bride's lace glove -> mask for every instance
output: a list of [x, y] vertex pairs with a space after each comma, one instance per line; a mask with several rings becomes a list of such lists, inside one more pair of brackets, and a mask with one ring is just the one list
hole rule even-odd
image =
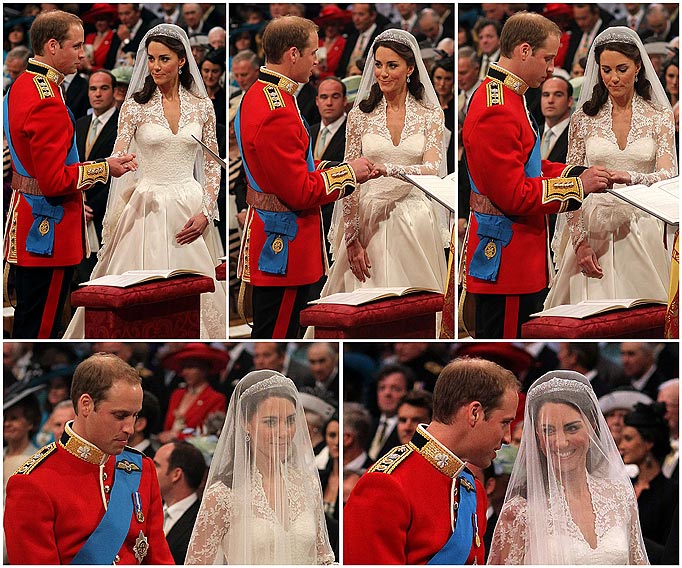
[[601, 267], [599, 264], [596, 254], [592, 248], [587, 242], [587, 240], [582, 240], [576, 247], [575, 252], [577, 261], [582, 273], [587, 277], [601, 279], [603, 276], [603, 272]]
[[176, 236], [176, 240], [178, 244], [182, 245], [191, 243], [202, 235], [208, 225], [208, 218], [202, 213], [198, 213], [190, 218], [180, 232]]
[[357, 238], [347, 245], [347, 251], [351, 273], [361, 282], [365, 282], [366, 279], [371, 277], [369, 270], [372, 267], [366, 249], [362, 246]]

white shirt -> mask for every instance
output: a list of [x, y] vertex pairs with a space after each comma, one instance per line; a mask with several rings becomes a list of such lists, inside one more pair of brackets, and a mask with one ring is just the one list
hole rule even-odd
[[367, 452], [364, 451], [354, 459], [347, 463], [343, 465], [343, 469], [349, 469], [358, 470], [363, 469], [368, 456]]
[[343, 115], [333, 122], [327, 125], [324, 124], [323, 120], [321, 124], [320, 131], [321, 133], [322, 128], [327, 127], [329, 133], [327, 137], [328, 142], [334, 136], [343, 123], [347, 116], [344, 111]]
[[552, 132], [553, 136], [552, 146], [550, 147], [550, 151], [554, 146], [559, 137], [561, 136], [566, 128], [568, 128], [570, 121], [570, 115], [563, 120], [552, 127], [550, 127], [545, 121], [545, 127], [543, 132], [543, 136], [547, 136], [550, 131]]
[[194, 503], [198, 498], [195, 492], [194, 493], [168, 507], [164, 506], [164, 534], [167, 535], [175, 524], [182, 516]]
[[637, 390], [641, 392], [646, 385], [650, 377], [653, 375], [657, 368], [657, 364], [653, 364], [639, 379], [633, 380], [631, 381], [631, 385]]
[[116, 111], [116, 106], [115, 104], [110, 108], [98, 116], [98, 118], [100, 125], [100, 129], [106, 124]]

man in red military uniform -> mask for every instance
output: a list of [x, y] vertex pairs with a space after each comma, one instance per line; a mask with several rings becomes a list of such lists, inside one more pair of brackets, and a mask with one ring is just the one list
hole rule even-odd
[[132, 434], [137, 414], [141, 410], [143, 393], [138, 372], [114, 355], [99, 353], [82, 362], [75, 371], [71, 392], [77, 417], [68, 425], [59, 441], [45, 446], [11, 476], [7, 485], [4, 527], [8, 557], [11, 564], [102, 564], [121, 563], [174, 564], [163, 531], [163, 511], [158, 482], [153, 461], [125, 444]]
[[472, 188], [470, 224], [466, 249], [466, 297], [473, 295], [476, 306], [476, 338], [520, 338], [520, 327], [532, 313], [541, 310], [549, 280], [546, 214], [578, 209], [585, 194], [605, 189], [610, 182], [608, 172], [603, 168], [573, 167], [541, 160], [537, 128], [526, 107], [524, 94], [529, 87], [538, 87], [553, 71], [561, 33], [556, 24], [537, 14], [524, 12], [507, 19], [501, 35], [501, 57], [498, 64], [491, 66], [487, 76], [472, 98], [463, 127], [463, 141]]
[[82, 21], [74, 15], [59, 11], [39, 14], [30, 30], [35, 57], [29, 60], [28, 68], [12, 85], [4, 101], [4, 126], [13, 165], [12, 194], [5, 236], [4, 259], [15, 267], [16, 299], [13, 338], [56, 338], [59, 331], [59, 324], [73, 271], [84, 256], [84, 213], [82, 192], [96, 182], [106, 182], [110, 175], [116, 177], [135, 168], [134, 156], [128, 155], [95, 162], [79, 163], [74, 136], [74, 121], [65, 104], [59, 86], [65, 75], [75, 72], [80, 61], [84, 57]]
[[287, 16], [270, 21], [263, 34], [263, 46], [266, 56], [266, 66], [261, 68], [258, 81], [244, 95], [235, 123], [235, 128], [248, 179], [247, 200], [249, 207], [245, 223], [238, 273], [240, 278], [253, 286], [253, 338], [296, 338], [299, 334], [299, 312], [311, 298], [309, 288], [326, 273], [326, 256], [322, 231], [320, 206], [341, 198], [353, 191], [356, 184], [366, 181], [371, 174], [378, 175], [365, 157], [324, 170], [315, 170], [308, 129], [300, 114], [295, 96], [300, 83], [307, 83], [317, 62], [316, 53], [318, 45], [317, 26], [309, 20], [293, 16]]
[[484, 564], [483, 536], [485, 532], [487, 502], [484, 489], [466, 467], [467, 463], [483, 468], [489, 466], [501, 444], [511, 442], [510, 423], [514, 418], [518, 402], [518, 383], [513, 374], [494, 363], [479, 359], [458, 359], [446, 365], [435, 384], [433, 403], [433, 420], [428, 426], [420, 425], [411, 441], [390, 451], [361, 478], [353, 490], [344, 509], [344, 563], [349, 564]]

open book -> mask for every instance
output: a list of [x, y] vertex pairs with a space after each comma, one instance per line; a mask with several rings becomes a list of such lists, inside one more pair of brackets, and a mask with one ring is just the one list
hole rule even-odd
[[641, 299], [617, 299], [595, 300], [585, 300], [573, 305], [560, 305], [537, 313], [531, 314], [531, 317], [542, 317], [546, 316], [574, 318], [581, 319], [594, 315], [610, 311], [621, 309], [625, 309], [648, 304], [660, 304], [665, 305], [666, 301], [655, 299]]
[[419, 188], [427, 195], [439, 203], [454, 214], [455, 209], [456, 193], [455, 174], [453, 173], [441, 178], [435, 175], [400, 175], [401, 178]]
[[679, 198], [680, 194], [679, 177], [658, 181], [650, 186], [640, 185], [635, 185], [618, 188], [607, 189], [608, 192], [620, 198], [669, 224], [675, 225], [679, 224]]
[[323, 298], [309, 302], [309, 304], [334, 304], [356, 306], [378, 300], [403, 296], [411, 293], [426, 292], [441, 293], [437, 290], [416, 287], [394, 288], [386, 287], [388, 288], [371, 288], [359, 289], [353, 292], [344, 292], [332, 294]]
[[188, 269], [176, 269], [168, 270], [161, 269], [157, 270], [133, 270], [127, 271], [119, 275], [106, 275], [80, 284], [81, 286], [92, 285], [118, 287], [122, 288], [154, 280], [167, 279], [180, 275], [205, 275], [203, 273]]

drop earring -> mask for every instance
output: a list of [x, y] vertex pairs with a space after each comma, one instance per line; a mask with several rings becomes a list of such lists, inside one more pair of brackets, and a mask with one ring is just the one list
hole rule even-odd
[[178, 74], [181, 75], [182, 73], [182, 68], [179, 68], [179, 70]]
[[246, 433], [245, 440], [247, 443], [251, 441], [250, 433], [247, 431]]
[[409, 85], [410, 81], [410, 77], [408, 74], [407, 79], [406, 83], [407, 82]]

